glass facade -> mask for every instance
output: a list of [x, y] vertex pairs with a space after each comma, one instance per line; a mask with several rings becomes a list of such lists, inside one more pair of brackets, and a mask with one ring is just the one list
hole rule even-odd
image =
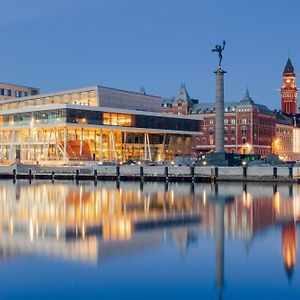
[[[140, 111], [122, 112], [101, 111], [82, 106], [98, 106], [96, 90], [86, 90], [79, 92], [63, 93], [20, 100], [0, 103], [0, 162], [4, 163], [15, 161], [18, 153], [21, 162], [28, 163], [47, 161], [81, 161], [88, 160], [117, 162], [136, 161], [153, 161], [170, 160], [177, 156], [190, 156], [192, 152], [191, 140], [192, 134], [197, 134], [200, 130], [200, 120], [183, 117], [145, 113]], [[14, 109], [18, 112], [1, 115], [1, 111]], [[44, 105], [57, 105], [55, 109], [47, 109]], [[27, 107], [41, 106], [33, 109]], [[62, 104], [73, 104], [68, 106]], [[81, 106], [74, 106], [75, 103]]]
[[15, 126], [47, 124], [69, 123], [78, 124], [105, 125], [111, 126], [132, 127], [148, 129], [170, 130], [183, 131], [192, 131], [196, 132], [200, 130], [200, 120], [183, 119], [174, 117], [164, 116], [132, 115], [128, 114], [104, 112], [79, 109], [62, 108], [62, 109], [49, 110], [14, 114], [0, 116], [0, 126]]
[[73, 93], [59, 94], [48, 96], [42, 96], [37, 98], [33, 98], [20, 101], [14, 101], [2, 103], [0, 105], [0, 110], [5, 110], [25, 108], [25, 107], [42, 105], [63, 104], [75, 104], [87, 106], [97, 106], [97, 98], [95, 89], [89, 91], [85, 91]]

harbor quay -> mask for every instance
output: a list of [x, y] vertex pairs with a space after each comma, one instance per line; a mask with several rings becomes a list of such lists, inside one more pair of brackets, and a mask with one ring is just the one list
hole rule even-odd
[[272, 182], [300, 182], [300, 167], [287, 166], [241, 166], [237, 167], [211, 166], [166, 166], [120, 165], [69, 166], [53, 167], [33, 165], [22, 165], [14, 164], [10, 166], [0, 166], [0, 179], [11, 179], [15, 180], [20, 179], [37, 180], [41, 179], [58, 180], [92, 180], [96, 181], [107, 180], [142, 181], [189, 182], [206, 182], [227, 181]]

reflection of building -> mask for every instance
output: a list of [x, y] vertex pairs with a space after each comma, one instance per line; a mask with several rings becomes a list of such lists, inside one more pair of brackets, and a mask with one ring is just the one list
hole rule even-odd
[[[241, 196], [236, 196], [234, 201], [228, 202], [224, 208], [224, 230], [226, 235], [236, 237], [246, 241], [250, 241], [256, 233], [272, 225], [276, 222], [276, 216], [271, 198], [264, 196], [258, 196], [254, 197], [249, 193], [243, 192]], [[216, 217], [215, 204], [210, 202], [205, 202], [201, 208], [203, 215], [204, 226], [210, 231], [214, 228]]]
[[289, 278], [292, 276], [296, 263], [296, 254], [298, 245], [297, 232], [297, 226], [295, 222], [287, 224], [282, 225], [282, 251], [285, 269]]
[[153, 160], [170, 159], [178, 155], [191, 155], [191, 144], [192, 136], [199, 133], [200, 123], [199, 118], [191, 116], [169, 116], [161, 113], [161, 98], [159, 97], [102, 87], [94, 87], [81, 89], [50, 94], [3, 100], [0, 105], [0, 160], [10, 161], [15, 159], [16, 149], [20, 150], [21, 161], [65, 160], [96, 160], [100, 161]]
[[[116, 189], [114, 185], [97, 188], [88, 183], [80, 186], [61, 184], [35, 184], [30, 185], [17, 183], [17, 185], [0, 185], [0, 248], [3, 254], [14, 253], [17, 248], [19, 254], [30, 252], [41, 253], [89, 261], [97, 261], [99, 257], [108, 256], [115, 252], [120, 253], [157, 245], [163, 240], [162, 228], [167, 227], [185, 226], [199, 223], [199, 214], [196, 201], [187, 194], [174, 195], [174, 191], [157, 190], [143, 192], [135, 187], [131, 189]], [[144, 231], [149, 232], [146, 236], [140, 233]], [[179, 232], [174, 232], [174, 237]]]

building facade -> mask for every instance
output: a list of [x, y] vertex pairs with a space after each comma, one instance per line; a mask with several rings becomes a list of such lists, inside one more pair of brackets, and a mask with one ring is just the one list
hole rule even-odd
[[[238, 102], [225, 102], [224, 106], [225, 110], [224, 123], [224, 136], [225, 150], [230, 153], [249, 154], [259, 154], [263, 157], [271, 153], [278, 155], [283, 160], [300, 160], [300, 116], [297, 112], [297, 98], [296, 75], [295, 71], [290, 59], [288, 59], [283, 72], [283, 84], [281, 90], [281, 111], [272, 111], [265, 106], [254, 102], [247, 90], [244, 98]], [[197, 116], [203, 119], [199, 137], [194, 137], [193, 144], [194, 152], [199, 154], [210, 151], [214, 151], [215, 147], [215, 103], [200, 103], [196, 100], [191, 99], [184, 85], [182, 85], [177, 97], [163, 100], [163, 112], [170, 114], [185, 114]]]
[[192, 137], [199, 134], [200, 126], [199, 117], [191, 116], [166, 115], [161, 113], [161, 98], [153, 96], [97, 86], [95, 87], [42, 95], [4, 100], [0, 104], [0, 160], [5, 163], [13, 161], [17, 158], [24, 162], [56, 160], [54, 161], [84, 160], [107, 161], [120, 162], [134, 160], [144, 160], [148, 161], [172, 159], [176, 156], [192, 156]]
[[[272, 144], [273, 136], [275, 136], [275, 129], [276, 119], [274, 114], [266, 106], [255, 103], [250, 96], [248, 90], [247, 90], [244, 98], [239, 102], [225, 102], [224, 132], [225, 150], [230, 153], [249, 154], [261, 154], [263, 157], [272, 152]], [[193, 114], [203, 118], [201, 129], [202, 136], [195, 139], [194, 143], [194, 147], [197, 152], [206, 152], [214, 149], [215, 145], [215, 108], [213, 104], [200, 104], [195, 106], [189, 111]]]
[[8, 99], [13, 98], [18, 98], [32, 96], [37, 95], [39, 94], [39, 90], [38, 88], [30, 87], [19, 85], [12, 84], [6, 83], [0, 83], [0, 100]]

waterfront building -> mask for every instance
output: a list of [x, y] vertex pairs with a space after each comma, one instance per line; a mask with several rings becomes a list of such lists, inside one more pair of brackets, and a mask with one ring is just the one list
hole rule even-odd
[[162, 108], [163, 106], [163, 112], [166, 113], [172, 114], [185, 115], [189, 114], [189, 111], [193, 105], [198, 104], [198, 100], [190, 98], [190, 97], [186, 89], [186, 88], [185, 84], [181, 84], [178, 94], [175, 98], [167, 98], [163, 99]]
[[6, 83], [1, 83], [0, 81], [0, 100], [8, 99], [13, 98], [18, 98], [37, 95], [39, 94], [39, 89], [37, 88], [19, 85]]
[[[224, 123], [224, 139], [225, 149], [228, 153], [251, 154], [259, 154], [263, 157], [271, 153], [278, 155], [283, 160], [300, 160], [300, 116], [297, 112], [297, 100], [296, 73], [289, 57], [283, 72], [283, 84], [281, 90], [282, 101], [281, 101], [282, 111], [272, 111], [264, 105], [254, 102], [247, 89], [245, 96], [241, 101], [225, 102], [224, 106], [225, 110]], [[195, 137], [192, 142], [194, 151], [197, 155], [215, 150], [215, 103], [201, 103], [197, 100], [191, 99], [183, 84], [176, 98], [163, 99], [163, 112], [170, 114], [185, 114], [197, 116], [203, 119], [201, 126], [201, 136]]]
[[[273, 112], [263, 105], [255, 103], [250, 96], [248, 90], [247, 90], [244, 98], [239, 102], [225, 102], [224, 133], [225, 150], [230, 153], [233, 152], [243, 154], [260, 154], [264, 156], [272, 152], [272, 138], [275, 134], [275, 124], [276, 120]], [[198, 152], [206, 152], [215, 149], [215, 105], [212, 103], [204, 104], [194, 105], [190, 112], [192, 114], [203, 118], [203, 122], [201, 127], [202, 137], [195, 138], [194, 147]]]
[[2, 100], [0, 104], [0, 158], [2, 162], [11, 162], [17, 158], [23, 161], [45, 161], [54, 160], [58, 161], [81, 160], [111, 161], [120, 162], [132, 160], [165, 160], [172, 159], [176, 156], [192, 156], [192, 137], [199, 134], [201, 120], [195, 116], [166, 115], [161, 113], [161, 98], [143, 93], [137, 93], [104, 87], [96, 86], [97, 87], [86, 88], [41, 95]]
[[294, 124], [295, 120], [287, 115], [280, 113], [282, 112], [275, 111], [276, 119], [276, 132], [272, 145], [273, 153], [279, 156], [280, 159], [285, 160], [292, 160], [300, 157], [300, 148], [296, 144], [299, 139], [297, 136], [297, 132], [299, 129]]

